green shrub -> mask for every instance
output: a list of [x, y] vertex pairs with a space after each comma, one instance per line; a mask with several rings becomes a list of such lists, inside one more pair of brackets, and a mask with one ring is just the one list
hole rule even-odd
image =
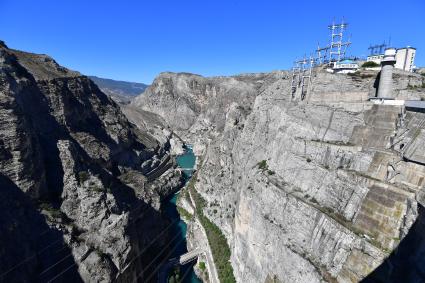
[[180, 277], [181, 277], [180, 272], [181, 272], [179, 267], [175, 267], [170, 273], [168, 276], [168, 278], [167, 282], [170, 283], [174, 283], [181, 282]]
[[88, 180], [89, 179], [89, 175], [88, 172], [84, 171], [80, 171], [78, 174], [78, 179], [80, 183], [82, 183]]
[[257, 165], [260, 170], [266, 170], [268, 169], [268, 165], [266, 160], [261, 160], [263, 161], [258, 162]]
[[369, 61], [364, 63], [363, 62], [362, 67], [366, 68], [369, 67], [379, 67], [380, 65], [372, 61]]
[[39, 204], [39, 208], [44, 211], [51, 217], [55, 219], [57, 219], [62, 218], [64, 214], [60, 211], [60, 209], [55, 207], [51, 204], [46, 202], [43, 202]]
[[89, 190], [91, 190], [97, 192], [102, 192], [104, 191], [102, 187], [98, 186], [95, 184], [89, 184]]
[[201, 271], [205, 271], [206, 267], [206, 266], [205, 262], [201, 262], [203, 261], [199, 262], [199, 268]]

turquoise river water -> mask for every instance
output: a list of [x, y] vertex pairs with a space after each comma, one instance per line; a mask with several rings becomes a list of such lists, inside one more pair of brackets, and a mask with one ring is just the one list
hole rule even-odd
[[[180, 235], [176, 241], [181, 243], [176, 247], [173, 253], [172, 257], [176, 257], [187, 252], [187, 245], [186, 238], [187, 226], [185, 222], [181, 219], [176, 207], [176, 203], [179, 192], [165, 200], [165, 212], [172, 222], [179, 218], [179, 220], [176, 225], [173, 225], [171, 232], [173, 236], [179, 234]], [[196, 158], [190, 146], [186, 146], [184, 154], [177, 157], [177, 163], [180, 168], [189, 168], [193, 169], [195, 165]], [[193, 269], [193, 262], [180, 267], [180, 273], [182, 277], [183, 281], [178, 281], [184, 283], [201, 283], [202, 281], [198, 279]], [[192, 175], [192, 171], [184, 171], [186, 182], [189, 181]]]

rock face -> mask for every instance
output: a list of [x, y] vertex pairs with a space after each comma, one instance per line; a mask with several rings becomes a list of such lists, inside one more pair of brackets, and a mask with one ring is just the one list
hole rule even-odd
[[146, 110], [160, 115], [172, 129], [187, 142], [193, 143], [198, 139], [207, 139], [207, 133], [213, 136], [223, 131], [226, 125], [226, 115], [236, 101], [241, 109], [245, 107], [249, 108], [256, 96], [261, 90], [261, 86], [267, 82], [276, 80], [283, 73], [261, 74], [250, 74], [231, 77], [220, 77], [206, 78], [196, 75], [184, 73], [161, 73], [154, 81], [152, 85], [146, 89], [143, 95], [138, 96], [131, 104], [133, 108]]
[[[298, 92], [293, 99], [290, 94], [290, 81], [286, 72], [223, 78], [203, 78], [195, 75], [166, 73], [159, 76], [143, 95], [133, 102], [133, 106], [158, 113], [187, 141], [194, 144], [195, 153], [201, 157], [195, 188], [207, 202], [204, 214], [223, 231], [231, 248], [231, 260], [237, 282], [359, 282], [400, 282], [401, 277], [410, 282], [421, 282], [425, 280], [421, 255], [424, 248], [423, 201], [425, 164], [410, 161], [406, 156], [421, 160], [425, 115], [421, 113], [405, 111], [401, 106], [374, 105], [367, 97], [376, 95], [377, 72], [363, 71], [350, 75], [330, 74], [318, 69], [313, 79], [313, 88], [302, 102]], [[398, 99], [421, 99], [425, 98], [424, 76], [397, 71], [394, 75], [394, 93]]]
[[174, 160], [170, 155], [170, 142], [164, 134], [160, 142], [147, 132], [129, 123], [117, 104], [109, 98], [88, 78], [60, 66], [48, 56], [28, 53], [9, 49], [2, 43], [0, 49], [0, 181], [1, 194], [0, 201], [1, 218], [0, 282], [46, 282], [50, 280], [69, 282], [112, 282], [155, 281], [155, 266], [162, 258], [157, 255], [167, 240], [167, 235], [164, 231], [168, 224], [161, 214], [160, 199], [182, 185], [182, 174], [174, 170]]

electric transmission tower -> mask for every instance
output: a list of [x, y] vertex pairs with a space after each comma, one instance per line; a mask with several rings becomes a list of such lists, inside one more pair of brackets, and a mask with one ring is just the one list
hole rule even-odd
[[[325, 63], [332, 63], [339, 62], [346, 57], [345, 56], [347, 49], [351, 43], [350, 39], [344, 42], [344, 33], [348, 26], [349, 25], [342, 20], [342, 22], [337, 24], [334, 21], [331, 25], [327, 26], [331, 33], [331, 38], [329, 46], [322, 47], [318, 44], [317, 48], [314, 52], [315, 56], [310, 55], [309, 57], [304, 56], [302, 60], [295, 61], [292, 69], [291, 90], [291, 94], [292, 98], [295, 98], [298, 88], [301, 87], [301, 100], [305, 99], [311, 88], [313, 73], [313, 69], [316, 65], [321, 65]], [[380, 48], [384, 47], [379, 46]]]
[[384, 40], [383, 44], [372, 45], [367, 49], [370, 50], [370, 55], [375, 55], [379, 54], [379, 55], [383, 54], [385, 49], [387, 46], [387, 45]]
[[320, 65], [327, 62], [328, 60], [328, 52], [330, 48], [329, 46], [321, 47], [320, 48], [319, 42], [316, 50], [317, 58], [317, 64]]
[[301, 68], [300, 61], [295, 61], [292, 70], [291, 90], [291, 94], [292, 98], [294, 98], [298, 86], [299, 86], [301, 78]]
[[332, 62], [338, 62], [345, 57], [346, 50], [347, 48], [351, 43], [349, 40], [345, 42], [344, 41], [344, 32], [348, 26], [348, 24], [344, 23], [344, 19], [341, 23], [335, 24], [335, 22], [328, 26], [331, 32], [331, 42], [329, 48], [329, 61]]
[[312, 72], [315, 65], [315, 58], [312, 56], [308, 57], [304, 56], [303, 59], [295, 61], [292, 69], [291, 90], [291, 95], [294, 99], [298, 88], [301, 87], [301, 100], [303, 100], [307, 95], [311, 85], [312, 76]]
[[309, 90], [311, 85], [312, 75], [312, 71], [314, 67], [315, 63], [315, 61], [314, 57], [310, 55], [310, 57], [308, 58], [304, 57], [303, 61], [303, 69], [301, 81], [301, 100], [305, 100], [304, 99], [308, 93]]

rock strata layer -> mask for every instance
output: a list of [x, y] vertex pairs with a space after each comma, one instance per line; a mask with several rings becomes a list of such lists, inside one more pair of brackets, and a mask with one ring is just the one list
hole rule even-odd
[[[131, 106], [157, 113], [183, 138], [194, 145], [194, 152], [201, 157], [195, 187], [206, 201], [204, 214], [219, 227], [226, 237], [231, 250], [231, 261], [237, 282], [379, 282], [401, 282], [399, 278], [406, 278], [407, 282], [420, 282], [425, 280], [421, 255], [424, 248], [423, 201], [425, 164], [421, 162], [423, 158], [424, 114], [405, 110], [399, 106], [375, 105], [367, 99], [376, 95], [378, 72], [364, 71], [349, 75], [331, 74], [317, 68], [314, 73], [311, 89], [304, 100], [300, 100], [300, 93], [291, 96], [289, 74], [285, 72], [209, 78], [188, 74], [162, 73], [143, 95], [133, 101]], [[397, 99], [425, 99], [424, 76], [398, 71], [394, 75], [394, 92]]]
[[170, 153], [170, 141], [166, 135], [157, 135], [158, 139], [146, 131], [130, 123], [121, 111], [118, 105], [105, 95], [89, 78], [60, 66], [51, 57], [9, 49], [5, 44], [0, 44], [0, 181], [1, 195], [0, 240], [3, 244], [0, 250], [0, 282], [46, 282], [50, 280], [65, 282], [113, 282], [155, 281], [156, 275], [154, 269], [162, 258], [156, 254], [166, 245], [168, 235], [164, 231], [168, 224], [161, 214], [160, 199], [182, 185], [182, 174], [175, 170], [174, 160]]

